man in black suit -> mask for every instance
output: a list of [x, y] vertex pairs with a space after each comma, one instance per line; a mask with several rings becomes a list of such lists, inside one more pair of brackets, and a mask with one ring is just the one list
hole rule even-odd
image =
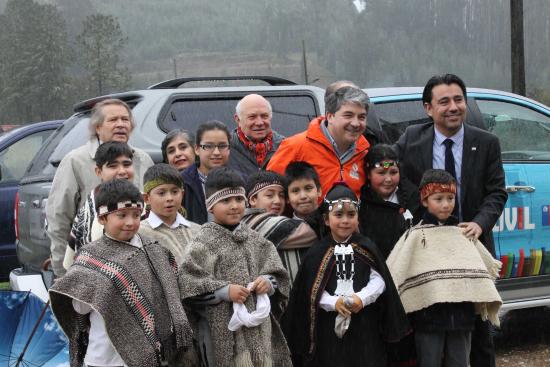
[[[501, 152], [498, 138], [490, 133], [464, 123], [467, 111], [465, 83], [457, 76], [450, 74], [432, 77], [423, 90], [423, 103], [425, 111], [431, 118], [433, 122], [408, 127], [394, 147], [399, 155], [401, 174], [418, 186], [425, 170], [432, 168], [446, 169], [457, 179], [457, 207], [455, 213], [466, 236], [479, 238], [494, 257], [495, 251], [492, 229], [502, 212], [507, 199], [507, 193], [505, 189], [505, 177], [501, 159]], [[472, 334], [471, 367], [495, 367], [494, 345], [489, 330], [489, 325], [478, 317], [475, 330]], [[415, 219], [420, 219], [423, 213], [416, 213]]]

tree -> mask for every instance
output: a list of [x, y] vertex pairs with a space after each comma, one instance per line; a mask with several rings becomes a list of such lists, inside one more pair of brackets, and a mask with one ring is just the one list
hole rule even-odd
[[127, 43], [127, 39], [124, 35], [116, 18], [110, 15], [105, 15], [97, 13], [86, 17], [82, 28], [82, 32], [77, 36], [77, 43], [83, 68], [88, 72], [88, 90], [93, 95], [101, 95], [124, 89], [128, 87], [130, 80], [130, 75], [126, 66], [121, 65], [120, 56], [124, 47]]
[[39, 4], [31, 0], [9, 0], [6, 4], [4, 14], [0, 15], [0, 86], [0, 119], [16, 123], [65, 117], [67, 112], [67, 102], [69, 86], [69, 81], [66, 75], [66, 68], [70, 61], [70, 49], [68, 45], [64, 22], [55, 6], [46, 4]]

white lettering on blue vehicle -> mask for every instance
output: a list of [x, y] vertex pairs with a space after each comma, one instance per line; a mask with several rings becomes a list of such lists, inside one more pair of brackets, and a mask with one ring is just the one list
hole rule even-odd
[[506, 207], [494, 227], [493, 232], [513, 231], [520, 230], [532, 230], [536, 229], [535, 224], [531, 222], [530, 207]]

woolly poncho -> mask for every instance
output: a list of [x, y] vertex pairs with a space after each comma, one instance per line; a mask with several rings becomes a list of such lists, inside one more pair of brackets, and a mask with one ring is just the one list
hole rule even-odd
[[177, 283], [177, 266], [172, 255], [157, 243], [142, 238], [143, 248], [137, 248], [125, 242], [117, 241], [105, 236], [84, 246], [78, 251], [74, 263], [63, 277], [59, 278], [49, 290], [52, 310], [59, 323], [69, 340], [70, 348], [71, 366], [81, 366], [85, 353], [88, 340], [88, 329], [85, 320], [73, 309], [72, 298], [91, 306], [104, 318], [107, 333], [116, 350], [129, 367], [147, 367], [160, 366], [161, 354], [166, 358], [174, 357], [192, 344], [192, 332], [182, 305]]
[[[242, 224], [232, 231], [213, 222], [209, 222], [203, 225], [194, 239], [188, 244], [180, 273], [180, 287], [182, 295], [185, 299], [210, 293], [229, 284], [237, 284], [245, 286], [261, 275], [271, 275], [277, 280], [277, 292], [271, 297], [272, 311], [280, 307], [280, 303], [287, 299], [289, 290], [288, 275], [273, 244], [254, 231]], [[205, 316], [208, 322], [211, 340], [215, 350], [215, 366], [291, 366], [290, 354], [280, 327], [272, 313], [268, 320], [256, 327], [248, 328], [244, 327], [234, 332], [227, 328], [233, 312], [232, 302], [222, 302], [205, 308]], [[250, 312], [255, 309], [255, 297], [252, 293], [246, 300], [245, 305]]]
[[425, 225], [421, 223], [405, 233], [396, 244], [387, 261], [388, 266], [406, 312], [411, 313], [438, 303], [471, 302], [475, 304], [476, 311], [484, 320], [488, 320], [495, 325], [499, 326], [498, 311], [503, 303], [494, 283], [498, 273], [501, 263], [494, 259], [479, 240], [473, 241], [465, 237], [459, 227], [450, 226]]

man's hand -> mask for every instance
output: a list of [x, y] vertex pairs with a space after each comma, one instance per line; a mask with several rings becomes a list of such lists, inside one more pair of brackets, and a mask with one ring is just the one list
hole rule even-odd
[[479, 238], [482, 233], [482, 229], [477, 223], [473, 222], [463, 222], [458, 224], [458, 227], [463, 228], [463, 234], [467, 237], [471, 239], [479, 239]]
[[354, 303], [349, 306], [351, 312], [352, 312], [355, 314], [362, 310], [363, 306], [362, 300], [355, 294], [352, 295], [353, 302]]
[[337, 301], [336, 300], [335, 308], [338, 313], [345, 318], [347, 318], [351, 316], [351, 312], [346, 306], [344, 302], [344, 298], [343, 297], [339, 297]]
[[271, 289], [271, 285], [269, 281], [260, 275], [253, 283], [250, 289], [250, 292], [255, 291], [257, 295], [268, 293]]
[[229, 287], [229, 297], [232, 302], [235, 302], [241, 304], [245, 302], [250, 292], [247, 288], [236, 284], [230, 284]]

